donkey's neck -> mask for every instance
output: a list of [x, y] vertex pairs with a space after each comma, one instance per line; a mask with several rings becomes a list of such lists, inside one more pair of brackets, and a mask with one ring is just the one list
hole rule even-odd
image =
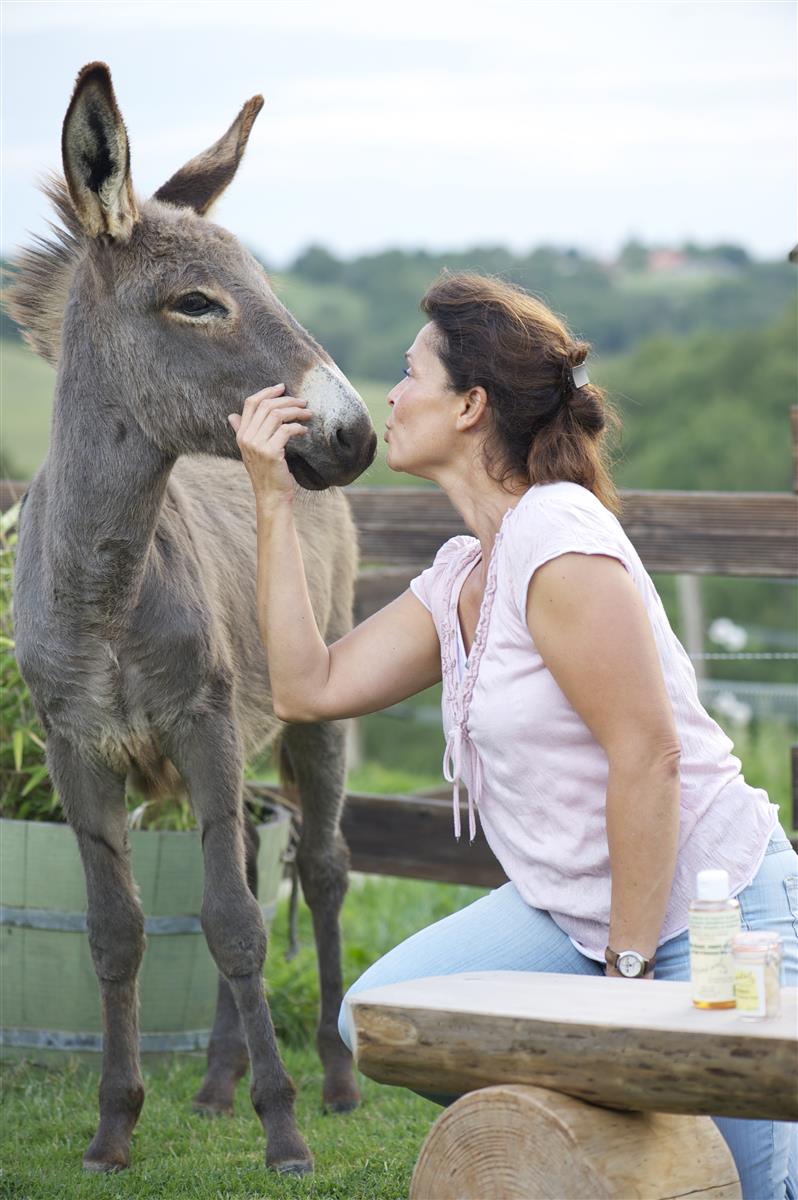
[[59, 376], [54, 405], [51, 444], [46, 466], [48, 503], [46, 551], [50, 567], [56, 617], [111, 638], [119, 632], [137, 601], [173, 460], [152, 444], [116, 398], [85, 391], [78, 395], [67, 370]]

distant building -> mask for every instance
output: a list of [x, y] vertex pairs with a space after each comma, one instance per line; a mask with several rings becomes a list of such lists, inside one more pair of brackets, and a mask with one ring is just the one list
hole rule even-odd
[[676, 279], [707, 279], [737, 275], [741, 267], [726, 258], [710, 254], [692, 255], [687, 251], [665, 247], [653, 249], [648, 252], [645, 269], [647, 274]]
[[648, 273], [673, 274], [683, 274], [690, 269], [691, 262], [683, 251], [665, 248], [651, 250], [648, 254], [646, 268]]

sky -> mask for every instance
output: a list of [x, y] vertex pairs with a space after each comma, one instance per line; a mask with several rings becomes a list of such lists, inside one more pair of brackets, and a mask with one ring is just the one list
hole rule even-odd
[[735, 242], [759, 257], [783, 259], [796, 240], [796, 10], [791, 0], [707, 0], [603, 2], [599, 0], [406, 0], [394, 5], [372, 0], [189, 0], [101, 0], [2, 0], [2, 207], [0, 249], [6, 255], [46, 228], [47, 206], [36, 190], [37, 177], [60, 166], [60, 130], [76, 74], [85, 62], [107, 61], [130, 139], [134, 187], [147, 197], [183, 163], [218, 138], [250, 95], [266, 97], [239, 173], [213, 214], [275, 267], [285, 266], [304, 246], [319, 242], [343, 257], [395, 246], [439, 250], [502, 244], [520, 252], [542, 243], [573, 247], [610, 259], [631, 236], [652, 244]]

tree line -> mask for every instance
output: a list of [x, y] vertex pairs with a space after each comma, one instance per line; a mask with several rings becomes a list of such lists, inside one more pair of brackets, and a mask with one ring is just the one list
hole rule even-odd
[[419, 299], [442, 269], [494, 274], [524, 287], [565, 317], [572, 331], [606, 355], [624, 352], [645, 338], [665, 334], [690, 334], [702, 329], [721, 331], [763, 327], [777, 318], [795, 292], [796, 268], [787, 262], [756, 262], [736, 246], [699, 247], [689, 243], [678, 250], [684, 261], [669, 272], [648, 269], [654, 250], [630, 241], [611, 265], [576, 250], [541, 246], [521, 256], [499, 246], [436, 254], [428, 251], [389, 250], [343, 260], [321, 246], [310, 246], [273, 279], [277, 292], [345, 371], [354, 378], [394, 379], [402, 367], [403, 355], [420, 325]]

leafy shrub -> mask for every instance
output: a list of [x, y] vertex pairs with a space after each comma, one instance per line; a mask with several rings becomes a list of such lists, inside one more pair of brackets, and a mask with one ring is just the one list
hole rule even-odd
[[52, 787], [45, 760], [45, 735], [18, 667], [14, 652], [12, 616], [12, 598], [15, 548], [20, 505], [18, 503], [0, 517], [0, 815], [20, 819], [63, 820], [57, 794]]
[[[45, 755], [45, 734], [17, 664], [13, 631], [12, 603], [14, 570], [20, 507], [18, 503], [0, 517], [0, 816], [13, 819], [64, 822], [65, 817], [48, 772]], [[131, 827], [182, 830], [195, 828], [193, 813], [185, 796], [152, 803], [132, 793], [128, 798]]]

